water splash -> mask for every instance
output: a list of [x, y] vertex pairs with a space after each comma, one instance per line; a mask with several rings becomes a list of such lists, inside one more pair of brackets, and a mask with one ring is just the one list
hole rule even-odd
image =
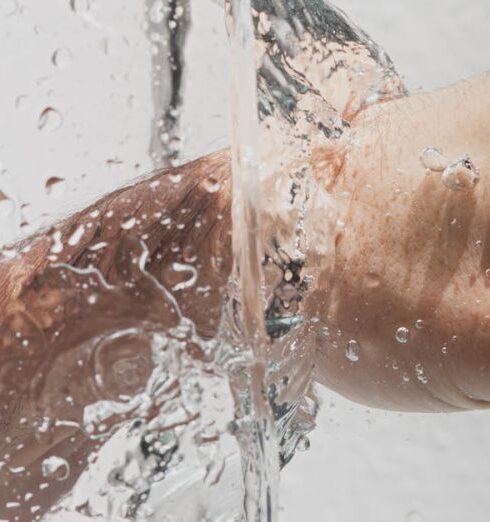
[[[0, 494], [0, 515], [9, 518], [34, 513], [48, 520], [79, 519], [156, 520], [152, 506], [162, 505], [169, 520], [238, 519], [276, 521], [278, 472], [298, 450], [308, 448], [307, 433], [313, 429], [318, 406], [312, 385], [312, 348], [319, 331], [328, 334], [309, 298], [316, 281], [330, 267], [337, 213], [329, 191], [338, 174], [337, 156], [343, 151], [351, 119], [366, 105], [404, 92], [387, 56], [340, 12], [321, 0], [290, 1], [234, 0], [225, 5], [230, 36], [233, 84], [233, 271], [219, 334], [210, 339], [200, 335], [175, 298], [191, 291], [206, 297], [210, 287], [200, 284], [199, 258], [190, 247], [168, 246], [180, 258], [162, 264], [162, 282], [148, 272], [148, 248], [137, 237], [138, 219], [130, 213], [116, 228], [129, 236], [111, 257], [115, 244], [95, 239], [86, 247], [87, 265], [112, 264], [105, 277], [96, 269], [54, 265], [38, 277], [29, 304], [36, 312], [37, 322], [23, 309], [15, 309], [1, 330], [0, 399], [8, 434], [2, 442], [0, 477], [5, 486]], [[182, 50], [188, 25], [188, 3], [173, 2], [168, 12], [159, 1], [148, 3], [148, 35], [155, 46], [153, 66], [155, 114], [152, 153], [156, 166], [177, 161], [179, 148], [178, 117], [181, 102]], [[50, 255], [55, 256], [88, 240], [90, 223], [79, 223], [65, 239], [59, 230], [50, 231]], [[42, 113], [38, 125], [43, 132], [57, 128], [52, 107]], [[159, 208], [159, 224], [169, 229], [182, 225]], [[204, 190], [210, 195], [221, 187], [211, 171]], [[208, 253], [217, 272], [224, 270], [220, 251]], [[186, 181], [179, 171], [168, 176], [174, 188]], [[88, 2], [71, 2], [72, 9], [83, 13]], [[346, 354], [353, 363], [359, 347], [352, 345]], [[105, 221], [114, 218], [112, 210], [103, 210]], [[170, 45], [170, 54], [163, 53], [164, 44]]]

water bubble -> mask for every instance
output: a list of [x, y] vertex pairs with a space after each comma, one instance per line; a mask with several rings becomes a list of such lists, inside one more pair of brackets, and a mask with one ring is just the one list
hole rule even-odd
[[359, 343], [355, 340], [350, 340], [347, 344], [345, 351], [345, 354], [348, 359], [353, 362], [357, 362], [359, 359], [359, 347], [360, 349]]
[[41, 132], [46, 133], [53, 132], [57, 130], [62, 126], [63, 120], [61, 113], [57, 110], [51, 107], [46, 107], [42, 112], [39, 117], [38, 122], [38, 128]]
[[65, 48], [61, 48], [56, 50], [53, 54], [51, 59], [54, 66], [62, 70], [67, 68], [71, 63], [72, 59], [72, 55], [69, 49]]
[[450, 164], [444, 171], [442, 178], [444, 185], [449, 189], [455, 191], [468, 191], [473, 190], [480, 180], [479, 170], [472, 162], [468, 155], [466, 155]]
[[422, 151], [420, 156], [420, 160], [423, 166], [427, 169], [434, 172], [443, 172], [448, 164], [447, 158], [436, 148], [428, 147]]
[[425, 328], [425, 323], [422, 319], [418, 319], [415, 323], [415, 325], [417, 329], [421, 329]]
[[402, 327], [398, 328], [395, 334], [396, 341], [402, 344], [406, 344], [408, 342], [410, 333], [409, 329], [405, 327]]
[[15, 204], [13, 200], [9, 198], [6, 194], [1, 191], [0, 192], [0, 219], [2, 218], [6, 218], [12, 215], [15, 209]]
[[17, 0], [0, 0], [0, 12], [1, 14], [6, 16], [10, 16], [16, 13], [18, 9], [18, 4]]
[[61, 457], [55, 456], [50, 456], [42, 461], [41, 468], [43, 477], [57, 480], [58, 481], [62, 481], [67, 479], [70, 473], [70, 467], [67, 461]]
[[45, 183], [45, 190], [48, 195], [56, 198], [60, 198], [64, 194], [66, 187], [66, 183], [65, 179], [56, 176], [52, 176], [47, 179]]

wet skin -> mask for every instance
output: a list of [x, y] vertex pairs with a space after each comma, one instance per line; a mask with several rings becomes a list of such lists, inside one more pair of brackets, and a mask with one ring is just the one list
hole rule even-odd
[[[331, 260], [313, 259], [321, 266], [299, 309], [308, 318], [319, 318], [295, 333], [312, 346], [315, 380], [351, 399], [375, 407], [399, 410], [439, 412], [487, 408], [490, 398], [490, 311], [488, 303], [490, 256], [490, 182], [486, 175], [490, 166], [490, 104], [487, 100], [490, 78], [484, 76], [438, 92], [390, 101], [364, 110], [353, 119], [348, 139], [339, 143], [338, 150], [328, 151], [341, 159], [335, 180], [325, 179], [324, 187], [332, 194], [340, 211]], [[12, 491], [28, 491], [42, 480], [40, 463], [47, 454], [65, 455], [72, 463], [70, 478], [57, 483], [36, 500], [43, 512], [74, 485], [89, 455], [99, 445], [73, 426], [58, 428], [45, 440], [34, 436], [35, 429], [21, 423], [22, 417], [38, 422], [37, 400], [54, 408], [54, 418], [71, 418], [80, 423], [84, 405], [97, 399], [88, 383], [93, 377], [90, 367], [73, 369], [79, 356], [77, 349], [115, 318], [119, 329], [144, 318], [172, 326], [176, 319], [170, 306], [146, 288], [146, 300], [132, 299], [130, 293], [91, 314], [72, 307], [72, 282], [63, 280], [52, 263], [66, 263], [75, 268], [95, 268], [112, 284], [124, 283], [131, 272], [131, 262], [141, 254], [140, 237], [149, 248], [145, 269], [166, 287], [173, 288], [180, 281], [171, 264], [191, 262], [198, 272], [195, 285], [174, 292], [182, 313], [194, 322], [201, 337], [213, 337], [219, 325], [222, 300], [231, 269], [231, 165], [228, 151], [220, 151], [174, 170], [162, 171], [106, 196], [88, 208], [13, 246], [0, 265], [0, 406], [2, 410], [2, 454], [11, 453], [10, 467], [29, 467], [29, 479], [0, 471], [0, 502], [11, 500]], [[466, 153], [481, 170], [481, 180], [474, 190], [459, 193], [446, 188], [439, 173], [426, 173], [419, 156], [426, 147], [438, 147], [451, 159]], [[149, 373], [142, 362], [132, 386], [142, 386]], [[37, 398], [35, 385], [41, 375], [51, 387]], [[358, 361], [346, 358], [346, 348], [353, 339]], [[67, 241], [82, 224], [84, 231], [76, 245]], [[75, 396], [75, 407], [48, 399]], [[407, 328], [406, 343], [397, 342], [396, 333], [399, 328]], [[52, 247], [60, 240], [65, 245], [61, 252]], [[137, 219], [132, 227], [125, 226], [131, 216]], [[140, 345], [136, 342], [124, 350], [134, 351]], [[322, 150], [313, 156], [315, 162], [326, 152]], [[30, 339], [27, 348], [19, 339]]]
[[[319, 277], [302, 306], [308, 315], [321, 317], [318, 328], [328, 326], [330, 337], [310, 331], [308, 337], [315, 346], [316, 380], [350, 398], [375, 407], [414, 411], [446, 411], [486, 407], [490, 396], [490, 310], [487, 304], [489, 279], [485, 272], [490, 267], [488, 171], [490, 164], [490, 107], [485, 98], [490, 80], [485, 76], [437, 92], [388, 102], [365, 110], [353, 120], [349, 146], [338, 150], [345, 160], [334, 187], [328, 186], [339, 206], [342, 218], [336, 234], [334, 266]], [[64, 243], [78, 225], [92, 222], [77, 245], [65, 247], [56, 260], [78, 267], [96, 266], [109, 281], [117, 279], [114, 264], [121, 238], [145, 236], [150, 253], [146, 269], [165, 285], [172, 284], [169, 264], [181, 260], [184, 251], [197, 257], [198, 279], [194, 287], [176, 293], [183, 312], [195, 322], [202, 336], [213, 336], [220, 319], [220, 305], [230, 269], [230, 164], [228, 152], [224, 150], [177, 169], [183, 180], [175, 183], [175, 172], [166, 171], [109, 195], [89, 208], [57, 225]], [[48, 269], [52, 241], [52, 229], [16, 245], [19, 251], [30, 243], [30, 251], [2, 264], [0, 306], [2, 316], [4, 350], [9, 348], [8, 325], [27, 317], [41, 329], [48, 330], [60, 319], [55, 317], [56, 294], [42, 295], [38, 277]], [[450, 159], [466, 152], [481, 170], [481, 181], [472, 192], [453, 192], [443, 185], [438, 173], [427, 174], [418, 157], [427, 146], [441, 148]], [[358, 343], [358, 362], [349, 361], [344, 349], [352, 338]], [[395, 339], [399, 327], [408, 328], [408, 341], [402, 344]], [[120, 226], [130, 214], [138, 219], [133, 229], [125, 230]], [[164, 226], [160, 212], [181, 226]], [[94, 253], [90, 247], [107, 240], [107, 247]], [[197, 293], [195, 287], [211, 287], [205, 298]], [[220, 190], [209, 192], [209, 185], [217, 182]]]

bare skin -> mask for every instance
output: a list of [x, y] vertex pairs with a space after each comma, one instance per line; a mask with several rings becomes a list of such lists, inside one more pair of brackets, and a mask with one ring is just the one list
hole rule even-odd
[[[483, 115], [490, 114], [485, 95], [490, 81], [487, 75], [439, 92], [396, 100], [369, 108], [356, 117], [352, 125], [352, 142], [335, 185], [329, 188], [340, 205], [344, 224], [337, 233], [334, 271], [319, 283], [305, 305], [308, 312], [318, 314], [336, 338], [317, 338], [316, 361], [318, 381], [355, 400], [377, 407], [419, 411], [443, 411], [486, 407], [490, 394], [488, 338], [490, 315], [485, 304], [488, 281], [485, 271], [490, 265], [487, 241], [489, 217], [487, 193], [490, 189], [486, 173], [490, 164], [490, 125]], [[195, 321], [202, 336], [213, 336], [219, 320], [221, 299], [230, 269], [230, 163], [227, 151], [208, 156], [175, 171], [163, 172], [108, 196], [53, 228], [17, 245], [18, 257], [2, 262], [0, 305], [3, 328], [3, 354], [11, 343], [8, 324], [30, 321], [47, 331], [60, 319], [55, 313], [56, 293], [43, 293], [37, 282], [53, 260], [79, 267], [96, 266], [109, 281], [115, 278], [114, 257], [123, 237], [139, 237], [145, 234], [150, 253], [147, 269], [164, 284], [171, 285], [166, 269], [172, 261], [180, 261], [187, 246], [199, 260], [197, 286], [212, 288], [204, 299], [190, 289], [177, 293], [182, 312]], [[427, 175], [419, 160], [420, 152], [428, 146], [441, 148], [449, 158], [467, 152], [482, 171], [482, 180], [474, 191], [458, 193], [447, 189], [436, 174]], [[359, 362], [350, 362], [345, 356], [344, 346], [353, 338], [359, 343]], [[399, 326], [409, 328], [408, 343], [400, 344], [394, 337]], [[65, 246], [61, 253], [52, 254], [54, 232], [58, 231]], [[67, 246], [67, 240], [80, 225], [86, 226], [79, 242]], [[138, 220], [130, 230], [120, 226], [132, 215]], [[91, 247], [107, 240], [107, 247], [93, 252]], [[175, 225], [161, 225], [169, 215]], [[209, 185], [218, 182], [219, 190], [209, 191]], [[171, 244], [178, 244], [180, 253], [172, 253]], [[414, 325], [423, 320], [423, 329]]]
[[[490, 283], [489, 208], [490, 128], [489, 75], [438, 92], [390, 101], [365, 109], [352, 120], [349, 144], [339, 144], [337, 176], [324, 181], [340, 209], [333, 268], [321, 272], [301, 306], [306, 317], [319, 317], [319, 322], [299, 333], [314, 346], [315, 380], [357, 402], [386, 409], [439, 412], [487, 408], [490, 397], [490, 317], [486, 295]], [[22, 425], [22, 417], [37, 419], [35, 410], [29, 409], [39, 376], [45, 373], [55, 396], [77, 395], [78, 406], [96, 401], [88, 384], [91, 367], [73, 368], [79, 356], [75, 350], [102, 328], [103, 318], [93, 315], [80, 319], [73, 302], [72, 281], [64, 283], [53, 263], [65, 263], [75, 268], [96, 267], [109, 283], [122, 283], [129, 277], [123, 261], [125, 253], [139, 248], [139, 237], [144, 239], [149, 251], [145, 269], [166, 287], [177, 289], [174, 293], [183, 314], [195, 322], [199, 334], [207, 339], [216, 333], [221, 313], [221, 304], [231, 268], [231, 165], [228, 150], [198, 160], [183, 167], [158, 173], [113, 193], [45, 231], [14, 245], [0, 265], [0, 405], [3, 414], [1, 454], [11, 454], [9, 468], [28, 466], [31, 477], [0, 472], [5, 499], [0, 492], [0, 503], [9, 501], [13, 491], [25, 491], [42, 481], [40, 461], [51, 452], [82, 464], [98, 445], [74, 426], [61, 427], [47, 440], [34, 439], [31, 427]], [[481, 180], [474, 190], [456, 193], [443, 185], [440, 173], [427, 174], [418, 157], [425, 147], [438, 147], [451, 159], [466, 152], [481, 171]], [[150, 308], [127, 293], [108, 303], [118, 311], [121, 329], [142, 318], [172, 324], [176, 322], [171, 307], [148, 294]], [[73, 467], [69, 479], [50, 488], [36, 499], [43, 511], [72, 486], [82, 469]], [[179, 274], [172, 270], [172, 263], [193, 263], [199, 275], [191, 288], [178, 288]], [[81, 414], [83, 408], [55, 404], [55, 418]], [[348, 360], [344, 348], [354, 339], [359, 361]], [[407, 343], [399, 343], [394, 336], [400, 327], [408, 328]], [[144, 364], [140, 370], [142, 383], [147, 375]], [[140, 350], [138, 342], [127, 350]]]

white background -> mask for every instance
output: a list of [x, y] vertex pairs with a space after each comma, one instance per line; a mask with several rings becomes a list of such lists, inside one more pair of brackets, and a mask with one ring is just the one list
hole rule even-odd
[[[152, 169], [148, 153], [152, 109], [150, 91], [150, 46], [143, 30], [143, 1], [101, 0], [75, 0], [78, 13], [69, 8], [69, 0], [0, 0], [0, 190], [12, 200], [0, 202], [0, 244], [18, 235], [22, 221], [24, 234], [68, 211], [83, 206], [95, 196]], [[282, 477], [282, 522], [488, 522], [490, 515], [490, 413], [483, 412], [445, 416], [405, 415], [367, 410], [324, 391], [324, 404], [309, 452], [295, 458]], [[388, 50], [411, 89], [438, 87], [487, 70], [490, 65], [490, 0], [338, 0], [338, 4]], [[194, 0], [195, 22], [188, 49], [192, 64], [184, 122], [187, 139], [186, 158], [226, 144], [227, 57], [220, 8], [208, 0]], [[40, 115], [48, 106], [57, 110], [63, 119], [61, 126], [49, 133], [38, 130]], [[67, 181], [50, 195], [45, 192], [45, 180], [55, 175]], [[51, 62], [55, 50], [63, 48], [66, 57], [58, 67]]]

